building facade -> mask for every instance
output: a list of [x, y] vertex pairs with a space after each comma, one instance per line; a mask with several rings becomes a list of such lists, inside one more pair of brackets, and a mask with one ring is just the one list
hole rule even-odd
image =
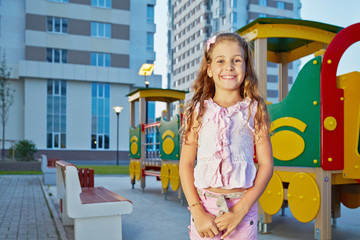
[[[151, 63], [155, 62], [154, 37], [156, 27], [154, 21], [154, 7], [157, 0], [16, 0], [8, 1], [0, 0], [0, 55], [6, 54], [7, 65], [11, 67], [11, 86], [15, 91], [14, 103], [9, 112], [9, 119], [6, 125], [6, 139], [16, 141], [25, 139], [35, 142], [39, 154], [44, 153], [51, 157], [67, 160], [116, 160], [118, 126], [120, 135], [119, 142], [120, 158], [128, 160], [129, 104], [126, 95], [137, 87], [145, 87], [143, 76], [137, 76], [142, 63]], [[148, 78], [151, 87], [161, 87], [161, 75], [154, 75]], [[117, 116], [112, 108], [121, 105], [123, 109], [119, 116], [119, 127], [117, 123]]]
[[[168, 30], [169, 46], [168, 53], [169, 57], [168, 64], [168, 83], [171, 88], [189, 91], [192, 83], [196, 78], [200, 63], [202, 58], [204, 42], [215, 33], [222, 32], [233, 32], [256, 19], [260, 17], [293, 18], [300, 18], [300, 0], [169, 0]], [[278, 68], [277, 64], [268, 62], [268, 67], [267, 100], [274, 103], [278, 102]], [[289, 64], [289, 88], [291, 88], [293, 81], [297, 75], [300, 61]]]

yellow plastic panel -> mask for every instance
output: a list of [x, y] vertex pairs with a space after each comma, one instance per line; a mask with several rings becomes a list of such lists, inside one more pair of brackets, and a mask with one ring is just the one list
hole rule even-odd
[[141, 166], [140, 161], [134, 161], [134, 165], [135, 177], [138, 182], [141, 178]]
[[[298, 172], [294, 172], [280, 171], [275, 171], [278, 175], [280, 178], [282, 182], [290, 182], [291, 180]], [[306, 173], [308, 174], [314, 178], [315, 178], [315, 174], [313, 173]]]
[[262, 195], [259, 200], [261, 206], [266, 213], [272, 215], [276, 214], [281, 208], [283, 203], [284, 195], [284, 191], [283, 187], [282, 182], [279, 176], [275, 171], [267, 187]]
[[170, 169], [170, 180], [171, 188], [173, 191], [177, 191], [180, 185], [179, 169], [177, 164], [173, 164]]
[[133, 180], [134, 180], [135, 176], [135, 166], [134, 161], [130, 161], [129, 167], [129, 171], [130, 179]]
[[162, 164], [160, 174], [161, 181], [162, 187], [163, 189], [167, 189], [169, 184], [169, 169], [167, 164]]
[[289, 184], [288, 191], [288, 201], [289, 207], [292, 213], [297, 220], [301, 222], [306, 223], [311, 221], [315, 218], [318, 213], [320, 206], [320, 193], [316, 182], [313, 177], [306, 173], [297, 173], [291, 180]]
[[337, 82], [340, 88], [344, 88], [344, 167], [343, 174], [344, 178], [353, 179], [360, 179], [360, 164], [359, 145], [360, 123], [360, 96], [359, 92], [360, 86], [360, 72], [352, 72], [338, 77]]
[[307, 126], [304, 122], [296, 118], [290, 117], [283, 117], [273, 121], [271, 124], [271, 128], [270, 130], [271, 132], [275, 130], [280, 127], [289, 126], [293, 127], [297, 129], [302, 132], [304, 132]]
[[167, 138], [163, 141], [162, 147], [164, 152], [168, 155], [169, 155], [173, 152], [175, 148], [175, 144], [173, 139], [175, 138], [175, 133], [170, 130], [166, 130], [162, 135], [162, 139], [163, 139], [168, 136], [171, 136]]
[[162, 139], [163, 139], [167, 136], [169, 136], [173, 138], [175, 138], [175, 133], [174, 132], [170, 130], [166, 130], [162, 135]]
[[305, 143], [302, 137], [296, 133], [288, 130], [284, 130], [278, 132], [271, 136], [271, 141], [273, 149], [273, 156], [279, 160], [286, 161], [288, 161], [296, 158], [297, 157], [304, 151], [305, 147]]
[[131, 149], [130, 149], [132, 154], [135, 155], [136, 154], [138, 150], [138, 146], [136, 142], [132, 142], [131, 145]]

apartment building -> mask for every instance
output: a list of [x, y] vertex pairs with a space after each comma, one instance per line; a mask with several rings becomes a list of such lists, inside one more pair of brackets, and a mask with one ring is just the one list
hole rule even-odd
[[[142, 63], [151, 63], [155, 62], [154, 35], [156, 28], [154, 21], [154, 8], [157, 0], [0, 0], [0, 55], [6, 54], [6, 62], [11, 68], [10, 86], [15, 90], [14, 103], [9, 112], [9, 119], [6, 126], [6, 139], [19, 141], [25, 139], [33, 141], [38, 149], [38, 154], [44, 153], [49, 156], [69, 160], [116, 160], [118, 126], [120, 135], [119, 142], [120, 159], [128, 158], [129, 103], [126, 95], [137, 87], [145, 87], [143, 76], [137, 75]], [[147, 78], [150, 82], [150, 87], [161, 87], [161, 75], [153, 75]], [[113, 109], [114, 106], [123, 106], [119, 119], [120, 125], [117, 126], [117, 116]], [[149, 110], [150, 117], [154, 116], [154, 111]]]
[[[293, 18], [300, 18], [300, 0], [169, 0], [168, 31], [169, 44], [168, 53], [169, 57], [168, 64], [168, 83], [171, 88], [189, 91], [192, 83], [196, 78], [200, 63], [202, 58], [204, 42], [215, 33], [220, 32], [233, 32], [256, 19], [260, 17]], [[267, 100], [274, 103], [278, 102], [278, 68], [277, 64], [268, 62], [268, 83]], [[289, 64], [289, 90], [297, 75], [300, 61]]]

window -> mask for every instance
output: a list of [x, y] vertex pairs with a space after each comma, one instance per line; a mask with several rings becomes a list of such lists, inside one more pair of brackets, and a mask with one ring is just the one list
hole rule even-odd
[[214, 32], [217, 32], [219, 29], [219, 19], [214, 19]]
[[267, 94], [269, 98], [277, 98], [278, 96], [278, 91], [276, 90], [267, 90]]
[[68, 3], [68, 0], [49, 0], [47, 1], [57, 2]]
[[91, 22], [91, 36], [96, 37], [111, 38], [111, 24], [107, 23], [93, 22]]
[[91, 0], [91, 6], [98, 7], [107, 8], [111, 8], [111, 5], [112, 1], [110, 0]]
[[92, 90], [91, 96], [92, 94], [91, 102], [92, 100], [91, 107], [91, 149], [109, 149], [109, 145], [110, 139], [109, 140], [110, 124], [110, 84], [106, 83], [105, 84], [101, 83], [92, 83], [91, 92]]
[[47, 30], [48, 32], [59, 33], [68, 33], [68, 19], [65, 18], [51, 17], [48, 16], [47, 19]]
[[150, 51], [153, 51], [154, 49], [154, 33], [147, 32], [147, 40], [146, 49]]
[[229, 0], [231, 8], [237, 8], [237, 0]]
[[93, 66], [97, 66], [110, 67], [111, 65], [111, 55], [107, 53], [91, 53], [91, 65]]
[[147, 5], [147, 22], [150, 23], [154, 23], [154, 5]]
[[267, 14], [259, 13], [259, 18], [263, 18], [267, 17]]
[[279, 1], [277, 1], [277, 8], [281, 9], [285, 9], [285, 2]]
[[278, 76], [276, 75], [268, 75], [267, 78], [268, 83], [269, 82], [276, 83], [278, 82]]
[[220, 1], [219, 4], [219, 16], [221, 17], [225, 16], [225, 10], [226, 12], [225, 4], [225, 0], [218, 0]]
[[267, 0], [259, 0], [259, 6], [267, 6]]
[[67, 50], [61, 49], [59, 49], [47, 48], [47, 62], [58, 63], [67, 63], [67, 57], [68, 53]]
[[236, 12], [232, 12], [230, 15], [230, 22], [233, 23], [237, 23], [237, 13]]
[[66, 99], [66, 94], [67, 90], [66, 81], [62, 80], [48, 80], [47, 83], [47, 148], [59, 149], [60, 148], [66, 148], [66, 106], [67, 108]]

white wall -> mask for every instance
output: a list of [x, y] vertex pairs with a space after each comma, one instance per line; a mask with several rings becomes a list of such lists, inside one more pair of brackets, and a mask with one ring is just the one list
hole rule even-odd
[[67, 135], [66, 139], [67, 139], [66, 149], [73, 150], [89, 150], [91, 147], [91, 83], [89, 82], [67, 81]]
[[38, 149], [42, 149], [46, 148], [46, 106], [47, 80], [41, 79], [30, 79], [26, 78], [24, 81], [24, 139], [33, 141]]

